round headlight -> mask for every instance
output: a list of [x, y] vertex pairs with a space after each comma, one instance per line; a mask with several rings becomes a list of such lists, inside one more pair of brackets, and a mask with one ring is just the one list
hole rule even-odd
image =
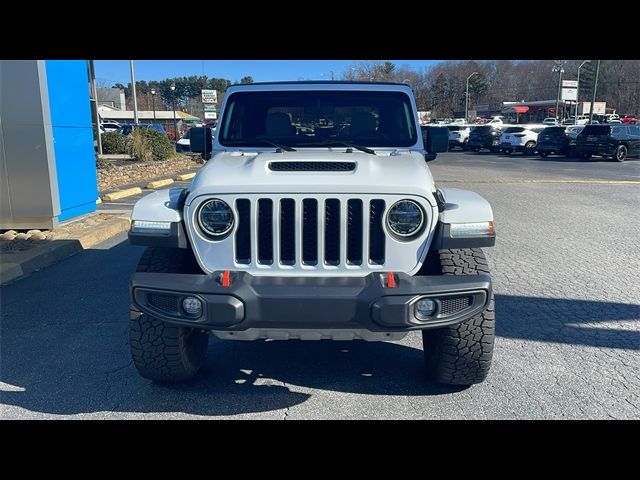
[[387, 216], [387, 225], [392, 232], [402, 237], [408, 237], [414, 234], [420, 230], [424, 221], [424, 215], [422, 209], [416, 202], [409, 200], [401, 200], [393, 205], [390, 209]]
[[213, 199], [205, 202], [201, 205], [198, 215], [198, 221], [201, 228], [205, 233], [211, 236], [218, 237], [225, 235], [233, 228], [234, 222], [234, 215], [230, 206], [224, 201], [217, 199]]

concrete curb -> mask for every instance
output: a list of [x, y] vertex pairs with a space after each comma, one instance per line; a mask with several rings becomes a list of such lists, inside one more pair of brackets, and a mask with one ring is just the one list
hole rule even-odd
[[184, 181], [192, 179], [196, 176], [196, 172], [190, 172], [192, 173], [181, 174], [176, 176], [175, 179], [175, 180], [180, 181]]
[[[48, 241], [37, 247], [23, 253], [11, 254], [11, 262], [0, 263], [0, 285], [4, 285], [26, 276], [35, 271], [52, 265], [83, 250], [91, 247], [121, 232], [129, 229], [130, 219], [126, 217], [116, 217], [88, 233], [74, 238], [61, 238]], [[4, 255], [3, 260], [7, 260], [10, 255]]]
[[142, 193], [142, 189], [139, 187], [134, 187], [129, 189], [121, 190], [117, 191], [106, 194], [102, 196], [102, 200], [106, 202], [110, 202], [129, 196], [136, 195]]
[[158, 189], [171, 184], [175, 182], [172, 178], [168, 178], [166, 179], [162, 179], [150, 182], [146, 185], [147, 190], [148, 189]]

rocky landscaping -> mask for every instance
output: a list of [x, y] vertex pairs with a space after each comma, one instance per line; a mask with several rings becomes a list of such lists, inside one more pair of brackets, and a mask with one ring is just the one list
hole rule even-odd
[[141, 162], [121, 159], [112, 161], [101, 159], [98, 163], [97, 175], [98, 179], [98, 189], [100, 192], [117, 188], [118, 187], [165, 176], [171, 176], [191, 170], [195, 170], [201, 167], [204, 162], [199, 156], [182, 156], [167, 160], [147, 162]]

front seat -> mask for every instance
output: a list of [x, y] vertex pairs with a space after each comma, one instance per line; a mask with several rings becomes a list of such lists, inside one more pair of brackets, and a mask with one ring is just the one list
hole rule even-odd
[[350, 136], [357, 136], [360, 134], [370, 134], [376, 132], [376, 119], [371, 113], [367, 112], [357, 112], [352, 115], [350, 129]]
[[265, 136], [280, 138], [283, 137], [290, 137], [292, 134], [292, 125], [291, 120], [288, 114], [283, 112], [278, 112], [267, 115], [265, 122]]

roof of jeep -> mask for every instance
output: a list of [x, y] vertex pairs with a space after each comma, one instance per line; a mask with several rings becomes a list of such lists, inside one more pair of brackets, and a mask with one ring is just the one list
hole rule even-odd
[[288, 81], [266, 82], [258, 82], [247, 84], [241, 84], [231, 85], [234, 87], [238, 87], [256, 85], [282, 85], [293, 84], [297, 85], [312, 84], [326, 84], [330, 85], [341, 84], [347, 84], [351, 85], [356, 84], [369, 85], [373, 84], [380, 85], [399, 85], [410, 86], [404, 83], [394, 82], [384, 82], [362, 81], [340, 81], [320, 80], [316, 81], [310, 80], [304, 81]]

